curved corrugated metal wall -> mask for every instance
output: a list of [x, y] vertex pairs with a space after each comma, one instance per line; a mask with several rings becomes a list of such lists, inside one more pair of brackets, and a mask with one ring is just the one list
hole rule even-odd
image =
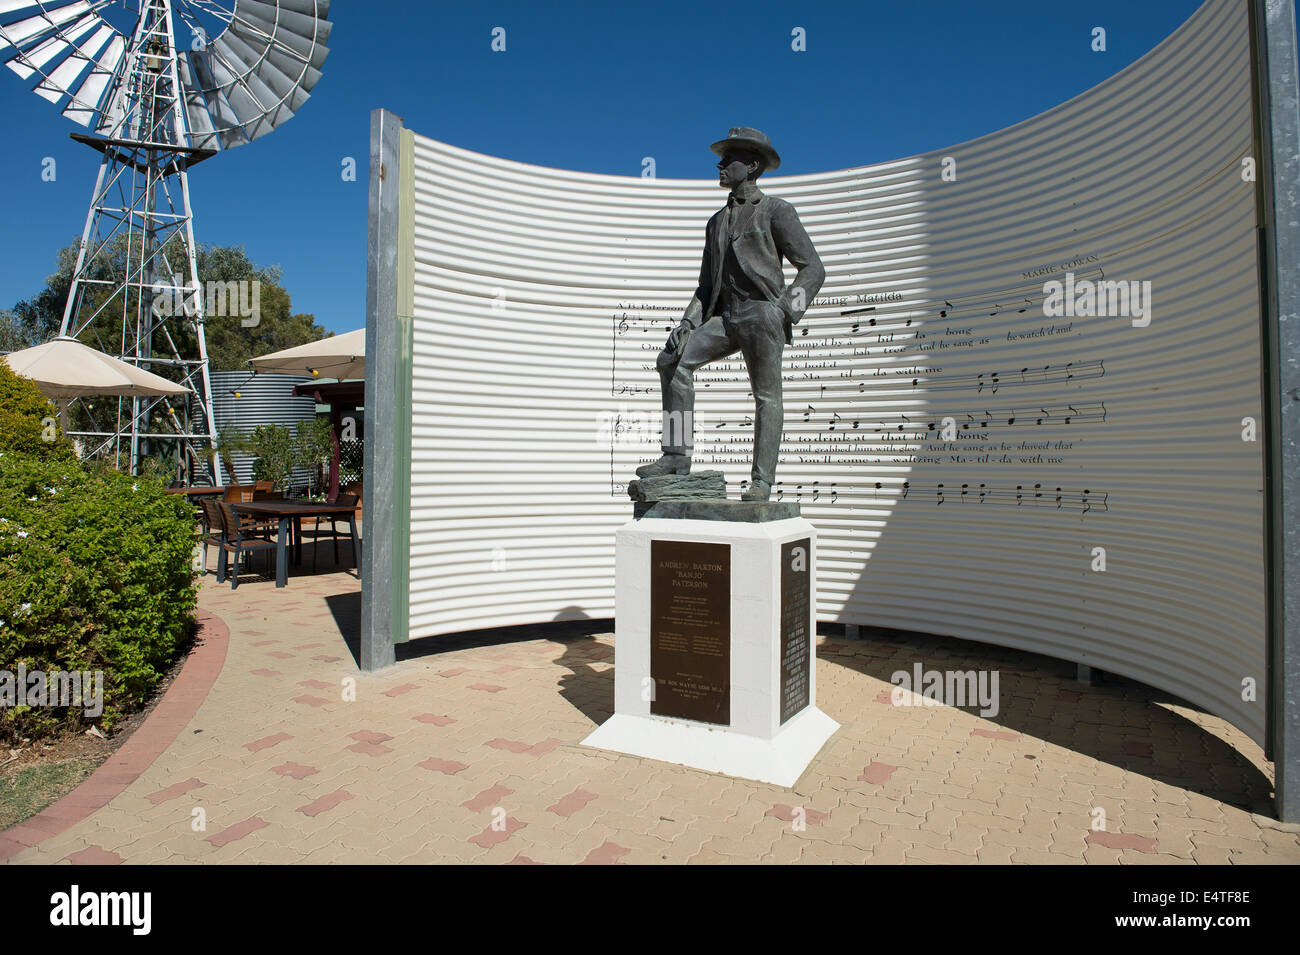
[[[1093, 90], [1024, 123], [945, 150], [863, 168], [761, 180], [763, 190], [794, 202], [827, 267], [828, 279], [786, 354], [786, 433], [778, 490], [820, 528], [818, 614], [824, 619], [925, 631], [1032, 650], [1131, 676], [1205, 706], [1263, 740], [1265, 638], [1261, 444], [1242, 440], [1242, 418], [1260, 419], [1260, 345], [1253, 186], [1239, 172], [1252, 147], [1247, 5], [1212, 1], [1150, 54]], [[713, 182], [621, 178], [542, 168], [487, 157], [416, 136], [410, 635], [613, 613], [613, 530], [631, 516], [624, 489], [636, 465], [657, 455], [658, 385], [652, 359], [696, 286], [705, 223], [726, 197]], [[750, 399], [739, 360], [697, 372], [696, 468], [721, 467], [735, 486], [748, 477]], [[1044, 281], [1077, 278], [1151, 282], [1151, 324], [1137, 328], [1129, 317], [1044, 317]], [[1258, 701], [1241, 700], [1245, 677], [1260, 686]], [[799, 142], [774, 144], [793, 157]], [[713, 162], [701, 143], [701, 172]]]

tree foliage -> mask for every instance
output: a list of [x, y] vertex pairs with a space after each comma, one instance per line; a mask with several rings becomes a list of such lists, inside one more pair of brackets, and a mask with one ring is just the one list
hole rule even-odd
[[[210, 283], [259, 282], [257, 324], [246, 325], [241, 315], [209, 316], [205, 319], [206, 343], [211, 370], [245, 370], [248, 358], [317, 340], [330, 334], [309, 314], [293, 313], [291, 297], [283, 285], [283, 272], [279, 266], [260, 266], [250, 260], [242, 246], [199, 246], [196, 259], [200, 283], [206, 291]], [[17, 350], [47, 341], [58, 334], [71, 285], [79, 241], [58, 252], [55, 272], [47, 277], [44, 289], [6, 311], [0, 311], [0, 351]], [[97, 316], [79, 338], [90, 346], [117, 355], [122, 343], [122, 300], [94, 287], [83, 301], [81, 316], [86, 317], [97, 310]], [[90, 276], [111, 283], [121, 282], [127, 271], [129, 248], [124, 234], [116, 235], [90, 265]], [[197, 357], [197, 343], [192, 323], [178, 318], [167, 325], [181, 357]], [[172, 272], [186, 282], [187, 260], [183, 246], [159, 260], [159, 273]], [[171, 357], [172, 345], [160, 330], [152, 343], [155, 356]], [[180, 377], [161, 365], [150, 370], [169, 378]], [[138, 303], [131, 302], [133, 314]]]

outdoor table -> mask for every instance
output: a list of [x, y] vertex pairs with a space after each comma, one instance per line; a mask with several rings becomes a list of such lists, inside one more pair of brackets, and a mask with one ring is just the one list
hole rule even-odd
[[165, 491], [170, 494], [182, 494], [188, 497], [199, 497], [213, 495], [221, 495], [227, 490], [226, 486], [187, 486], [175, 488], [169, 488]]
[[285, 500], [263, 500], [250, 502], [234, 502], [230, 504], [238, 513], [278, 519], [276, 588], [281, 588], [287, 585], [289, 525], [291, 521], [298, 523], [304, 517], [342, 517], [348, 520], [357, 560], [357, 576], [361, 575], [362, 542], [357, 532], [356, 515], [356, 505], [297, 502]]

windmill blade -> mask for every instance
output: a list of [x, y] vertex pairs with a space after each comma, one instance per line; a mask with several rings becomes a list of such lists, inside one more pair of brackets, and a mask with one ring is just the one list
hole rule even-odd
[[193, 136], [203, 139], [203, 144], [231, 148], [259, 138], [290, 119], [308, 98], [309, 91], [320, 79], [320, 67], [329, 52], [325, 44], [332, 27], [327, 18], [330, 5], [322, 0], [236, 0], [232, 9], [214, 0], [189, 0], [190, 6], [224, 18], [229, 26], [202, 50], [188, 52], [189, 68], [182, 71], [181, 83], [186, 89], [184, 98]]
[[79, 90], [81, 76], [96, 64], [100, 55], [116, 34], [107, 24], [101, 24], [94, 34], [74, 47], [66, 58], [35, 88], [35, 92], [55, 104], [65, 95], [73, 95], [72, 90]]
[[[192, 146], [203, 148], [231, 148], [251, 142], [287, 121], [301, 108], [320, 79], [331, 29], [328, 0], [172, 0], [172, 6], [182, 20], [197, 30], [203, 19], [219, 21], [215, 37], [202, 49], [176, 51], [177, 81]], [[99, 12], [119, 0], [0, 0], [0, 62], [33, 85], [37, 95], [62, 106], [65, 117], [103, 133], [117, 135], [123, 119], [126, 71], [134, 59], [126, 57], [133, 41], [104, 20]]]
[[6, 65], [10, 69], [25, 80], [39, 73], [44, 77], [65, 53], [100, 21], [94, 12], [85, 15], [61, 33], [57, 33], [24, 51], [18, 51]]
[[39, 75], [33, 91], [48, 101], [58, 103], [66, 97], [70, 99], [63, 110], [65, 115], [83, 125], [88, 125], [94, 118], [125, 49], [125, 37], [99, 15], [99, 10], [110, 4], [110, 0], [0, 0], [0, 57], [8, 68], [27, 81]]

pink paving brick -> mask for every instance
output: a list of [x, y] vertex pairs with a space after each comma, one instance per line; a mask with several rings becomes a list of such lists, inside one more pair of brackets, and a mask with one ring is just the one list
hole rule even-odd
[[874, 761], [862, 770], [864, 771], [857, 780], [877, 785], [883, 785], [899, 767]]
[[266, 677], [274, 677], [283, 675], [281, 671], [263, 668], [262, 668], [249, 671], [251, 674]]
[[543, 864], [521, 854], [518, 855], [508, 863], [505, 865], [529, 865], [534, 866]]
[[394, 738], [387, 734], [366, 730], [361, 730], [349, 734], [349, 738], [363, 743], [380, 744], [391, 740]]
[[121, 865], [124, 859], [116, 853], [105, 849], [99, 846], [91, 846], [77, 851], [65, 857], [72, 865]]
[[435, 757], [431, 757], [415, 765], [428, 770], [439, 772], [449, 775], [453, 775], [462, 771], [468, 767], [467, 764], [454, 761], [445, 760]]
[[515, 753], [520, 754], [528, 752], [532, 749], [532, 745], [524, 742], [500, 738], [496, 738], [489, 741], [484, 745], [492, 748], [504, 750]]
[[506, 796], [513, 794], [516, 791], [500, 784], [496, 784], [485, 790], [460, 805], [476, 812], [495, 806]]
[[182, 782], [177, 783], [144, 797], [155, 805], [176, 798], [191, 790], [206, 785], [195, 776]]
[[321, 689], [332, 689], [334, 684], [313, 679], [298, 682], [296, 685], [310, 688]]
[[255, 816], [233, 825], [214, 835], [207, 837], [206, 841], [219, 848], [243, 838], [256, 831], [266, 827], [270, 824], [259, 817]]
[[527, 824], [511, 817], [507, 817], [504, 821], [502, 830], [495, 830], [490, 826], [477, 835], [469, 838], [467, 841], [485, 848], [490, 848], [507, 840], [515, 832], [527, 826]]
[[[794, 822], [797, 817], [796, 808], [786, 804], [778, 803], [764, 813], [765, 816], [771, 816], [787, 822]], [[808, 808], [803, 808], [803, 820], [808, 825], [820, 825], [828, 818], [829, 814]]]
[[1150, 854], [1155, 852], [1158, 845], [1158, 840], [1133, 834], [1098, 831], [1089, 831], [1084, 842], [1092, 843], [1115, 849], [1134, 849], [1141, 852]]
[[579, 788], [563, 797], [556, 803], [548, 808], [548, 810], [562, 817], [568, 818], [584, 808], [590, 802], [596, 799], [597, 795]]
[[446, 726], [456, 722], [456, 720], [444, 715], [437, 715], [429, 713], [425, 713], [413, 717], [414, 720], [424, 723], [440, 726]]
[[327, 644], [319, 642], [310, 643], [299, 645], [292, 648], [295, 650], [301, 650], [317, 648], [326, 646]]
[[358, 742], [346, 747], [348, 750], [359, 754], [371, 756], [377, 756], [393, 752], [392, 748], [374, 743], [366, 742]]
[[280, 659], [292, 659], [294, 655], [283, 651], [269, 651], [266, 655]]
[[328, 663], [332, 663], [340, 661], [343, 658], [335, 656], [320, 655], [310, 658], [314, 661], [318, 661]]
[[244, 744], [244, 748], [252, 752], [257, 752], [274, 746], [293, 738], [291, 734], [281, 732]]
[[1059, 697], [1069, 702], [1079, 702], [1082, 698], [1082, 694], [1077, 691], [1062, 688], [1057, 691]]
[[292, 701], [315, 707], [326, 705], [330, 701], [311, 695], [303, 695], [292, 698]]
[[518, 666], [508, 664], [493, 669], [489, 672], [496, 674], [505, 674], [520, 669]]
[[630, 853], [631, 850], [620, 846], [612, 842], [607, 841], [600, 846], [590, 852], [580, 865], [610, 865], [619, 864], [618, 860]]
[[314, 774], [320, 772], [315, 768], [290, 761], [273, 768], [271, 771], [284, 776], [288, 776], [300, 780]]
[[419, 684], [407, 683], [392, 688], [388, 690], [384, 691], [382, 695], [393, 698], [419, 688]]
[[1151, 742], [1135, 741], [1125, 741], [1122, 747], [1123, 751], [1126, 755], [1138, 757], [1149, 757], [1153, 756], [1153, 750]]
[[892, 697], [892, 691], [883, 691], [873, 698], [875, 702], [883, 704], [892, 705], [893, 700]]
[[979, 736], [1008, 741], [1015, 741], [1021, 738], [1020, 734], [1008, 731], [997, 731], [980, 728], [976, 728], [971, 731], [971, 736]]
[[311, 818], [336, 807], [345, 801], [355, 797], [345, 789], [339, 789], [298, 808], [297, 811]]
[[543, 756], [553, 751], [560, 745], [562, 741], [552, 737], [544, 740], [530, 747], [529, 754], [536, 757]]
[[438, 673], [439, 677], [449, 678], [457, 676], [462, 674], [468, 672], [467, 668], [461, 667], [445, 670]]
[[506, 689], [505, 687], [491, 684], [478, 683], [470, 686], [470, 689], [493, 693], [500, 692]]
[[[273, 644], [279, 642], [277, 639], [267, 639], [251, 643], [250, 646], [257, 647]], [[245, 631], [245, 635], [255, 635], [255, 631]]]

